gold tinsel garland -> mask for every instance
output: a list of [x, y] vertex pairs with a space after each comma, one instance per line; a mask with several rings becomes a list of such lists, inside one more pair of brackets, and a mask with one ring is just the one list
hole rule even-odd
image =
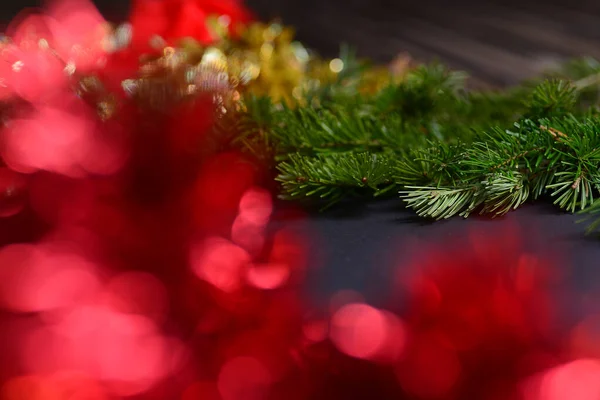
[[[249, 25], [235, 38], [228, 36], [226, 20], [214, 18], [208, 21], [219, 40], [210, 45], [203, 45], [191, 39], [183, 39], [177, 48], [162, 46], [159, 40], [156, 45], [162, 50], [162, 56], [146, 60], [140, 68], [140, 77], [123, 82], [124, 90], [142, 100], [151, 101], [151, 106], [163, 106], [168, 102], [206, 92], [213, 93], [216, 101], [224, 106], [242, 99], [244, 93], [270, 97], [275, 102], [283, 101], [289, 105], [303, 104], [304, 93], [313, 89], [339, 81], [340, 75], [346, 67], [341, 59], [322, 59], [294, 39], [294, 30], [275, 22], [268, 24], [257, 22]], [[402, 79], [408, 68], [409, 61], [408, 57], [400, 57], [389, 67], [371, 67], [361, 74], [356, 86], [361, 93], [374, 93], [389, 83]]]

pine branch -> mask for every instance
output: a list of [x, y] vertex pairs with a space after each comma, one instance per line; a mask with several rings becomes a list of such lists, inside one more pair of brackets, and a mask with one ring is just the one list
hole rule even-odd
[[316, 199], [330, 205], [352, 196], [372, 196], [400, 189], [400, 197], [420, 215], [438, 219], [458, 215], [467, 216], [476, 211], [499, 216], [547, 193], [559, 207], [571, 212], [584, 209], [593, 203], [600, 183], [597, 170], [599, 163], [597, 132], [600, 128], [599, 116], [583, 106], [582, 95], [588, 84], [572, 84], [564, 80], [547, 80], [536, 85], [528, 84], [502, 92], [468, 92], [464, 85], [464, 76], [435, 64], [413, 70], [400, 84], [391, 84], [379, 93], [366, 96], [357, 94], [356, 85], [360, 68], [351, 68], [347, 77], [311, 93], [313, 99], [306, 104], [273, 103], [267, 98], [244, 97], [244, 109], [238, 115], [236, 144], [252, 152], [267, 147], [278, 172], [276, 180], [281, 184], [281, 197], [285, 199]]
[[431, 187], [407, 186], [405, 191], [401, 191], [400, 194], [409, 208], [413, 208], [419, 216], [437, 219], [446, 219], [458, 215], [466, 217], [481, 204], [480, 197], [480, 186], [475, 184], [459, 187]]
[[[262, 131], [271, 136], [271, 142], [278, 144], [278, 158], [285, 158], [288, 154], [298, 152], [308, 155], [346, 151], [393, 152], [401, 155], [411, 148], [424, 146], [431, 140], [455, 141], [460, 140], [470, 141], [474, 135], [475, 129], [502, 119], [505, 124], [510, 121], [506, 116], [516, 114], [519, 104], [513, 94], [508, 96], [497, 94], [468, 94], [464, 91], [462, 74], [453, 73], [436, 64], [429, 67], [422, 67], [409, 74], [402, 83], [390, 85], [378, 94], [369, 96], [356, 95], [356, 91], [337, 97], [335, 102], [319, 101], [317, 105], [312, 104], [307, 106], [279, 104], [262, 105], [260, 114], [248, 106], [239, 119], [266, 122], [261, 124]], [[240, 123], [238, 127], [242, 138], [246, 139], [255, 134], [254, 126]], [[250, 96], [244, 101], [249, 105], [258, 101]]]
[[527, 104], [529, 110], [525, 117], [532, 118], [549, 118], [557, 116], [562, 116], [573, 111], [579, 98], [579, 93], [576, 86], [564, 80], [548, 80], [537, 86], [533, 91]]
[[312, 198], [325, 199], [329, 206], [349, 196], [355, 196], [367, 193], [373, 194], [393, 184], [392, 176], [393, 162], [387, 157], [379, 154], [363, 153], [345, 153], [323, 156], [309, 157], [298, 154], [290, 155], [289, 160], [282, 162], [279, 166], [280, 173], [276, 179], [282, 186], [282, 199], [307, 199]]
[[[527, 119], [516, 125], [514, 130], [501, 131], [497, 130], [482, 136], [469, 147], [452, 151], [448, 146], [440, 145], [434, 150], [429, 150], [427, 154], [445, 154], [446, 159], [455, 160], [455, 165], [450, 167], [444, 162], [431, 163], [431, 157], [426, 164], [419, 157], [401, 163], [401, 172], [418, 171], [421, 177], [428, 177], [430, 184], [419, 187], [408, 187], [400, 194], [410, 207], [414, 207], [420, 215], [436, 218], [445, 218], [455, 215], [469, 215], [474, 209], [474, 205], [480, 206], [480, 212], [501, 215], [520, 206], [531, 198], [536, 198], [545, 193], [549, 193], [560, 208], [573, 212], [584, 209], [593, 202], [600, 184], [600, 137], [596, 134], [600, 129], [600, 119], [579, 120], [571, 116], [550, 120], [541, 120], [539, 124]], [[469, 202], [455, 194], [449, 200], [431, 195], [432, 191], [442, 189], [447, 192], [454, 188], [469, 188]], [[429, 195], [429, 201], [416, 203], [414, 199]], [[439, 212], [444, 206], [447, 211]]]

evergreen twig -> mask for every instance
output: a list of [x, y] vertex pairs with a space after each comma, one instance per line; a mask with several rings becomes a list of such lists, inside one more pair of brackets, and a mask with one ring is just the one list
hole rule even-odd
[[600, 202], [594, 202], [600, 190], [600, 116], [589, 106], [590, 94], [599, 82], [600, 64], [587, 60], [568, 65], [563, 75], [569, 73], [578, 80], [572, 83], [564, 79], [551, 79], [498, 92], [471, 92], [465, 89], [463, 74], [450, 71], [438, 64], [420, 67], [413, 71], [399, 84], [391, 84], [376, 95], [362, 96], [351, 86], [361, 68], [353, 67], [338, 82], [307, 94], [308, 104], [274, 104], [267, 99], [246, 97], [244, 110], [237, 115], [238, 144], [252, 153], [260, 146], [269, 148], [277, 170], [277, 180], [281, 186], [281, 197], [285, 199], [319, 199], [329, 206], [349, 196], [364, 195], [371, 196], [397, 191], [406, 204], [422, 216], [439, 219], [458, 215], [467, 216], [476, 211], [493, 215], [502, 215], [533, 199], [548, 194], [561, 209], [572, 212], [590, 209], [589, 213], [600, 213]]

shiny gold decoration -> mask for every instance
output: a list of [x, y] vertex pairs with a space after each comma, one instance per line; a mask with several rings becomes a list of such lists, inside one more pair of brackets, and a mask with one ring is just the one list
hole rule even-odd
[[[227, 82], [234, 93], [245, 92], [263, 96], [270, 96], [275, 102], [284, 101], [290, 105], [302, 103], [304, 92], [335, 82], [346, 67], [341, 59], [324, 60], [319, 58], [294, 39], [294, 30], [277, 23], [266, 24], [262, 23], [252, 23], [235, 39], [227, 38], [225, 27], [226, 21], [219, 19], [213, 19], [210, 24], [221, 39], [216, 44], [205, 47], [188, 39], [182, 42], [182, 48], [199, 71], [199, 77], [206, 76], [208, 68], [208, 80], [196, 83], [205, 90], [216, 87], [226, 91]], [[361, 93], [373, 93], [391, 82], [401, 79], [408, 69], [408, 64], [396, 62], [391, 68], [375, 67], [369, 69], [361, 75], [358, 87]]]
[[117, 101], [114, 95], [106, 90], [99, 78], [92, 76], [84, 76], [79, 79], [75, 87], [76, 92], [78, 96], [86, 101], [91, 105], [95, 106], [97, 112], [102, 120], [107, 120], [111, 118], [115, 115], [117, 108]]
[[122, 82], [122, 87], [126, 94], [135, 99], [141, 105], [158, 109], [162, 109], [182, 101], [192, 99], [204, 95], [210, 95], [217, 106], [217, 110], [224, 113], [239, 100], [239, 94], [236, 89], [238, 82], [238, 78], [230, 73], [230, 68], [226, 57], [222, 51], [216, 48], [206, 49], [202, 52], [181, 48], [164, 47], [162, 56], [146, 60], [140, 68], [140, 76], [136, 79], [129, 79]]

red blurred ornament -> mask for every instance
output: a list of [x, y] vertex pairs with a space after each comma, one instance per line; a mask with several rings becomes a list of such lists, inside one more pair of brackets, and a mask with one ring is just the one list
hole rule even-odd
[[27, 181], [24, 176], [5, 167], [0, 167], [0, 217], [10, 217], [20, 212], [24, 208], [27, 192]]
[[17, 95], [33, 103], [51, 102], [55, 104], [59, 102], [49, 97], [56, 91], [60, 92], [68, 86], [69, 75], [65, 71], [89, 72], [102, 66], [106, 52], [103, 46], [103, 40], [108, 33], [106, 22], [91, 2], [86, 0], [59, 0], [50, 3], [46, 11], [42, 14], [26, 10], [13, 19], [5, 32], [11, 39], [12, 43], [3, 43], [0, 59], [0, 74], [3, 78], [3, 84], [0, 90], [0, 99]]
[[406, 323], [413, 339], [407, 346], [407, 350], [396, 371], [400, 383], [405, 390], [420, 399], [455, 399], [469, 398], [489, 400], [503, 399], [507, 400], [518, 399], [521, 383], [532, 374], [551, 366], [557, 357], [539, 358], [541, 354], [560, 355], [557, 338], [551, 338], [545, 330], [553, 316], [548, 302], [550, 278], [547, 271], [553, 267], [546, 263], [544, 270], [530, 270], [527, 279], [532, 285], [523, 285], [523, 253], [513, 239], [518, 232], [514, 231], [506, 237], [481, 234], [460, 242], [446, 244], [438, 249], [420, 249], [419, 273], [409, 280], [409, 310]]
[[207, 18], [213, 16], [222, 16], [226, 17], [231, 35], [235, 34], [238, 26], [254, 20], [252, 14], [237, 0], [134, 0], [130, 20], [133, 30], [132, 43], [135, 47], [150, 48], [149, 44], [154, 37], [158, 36], [171, 44], [175, 41], [188, 37], [205, 44], [211, 43], [217, 39], [214, 32], [212, 32], [207, 24]]

